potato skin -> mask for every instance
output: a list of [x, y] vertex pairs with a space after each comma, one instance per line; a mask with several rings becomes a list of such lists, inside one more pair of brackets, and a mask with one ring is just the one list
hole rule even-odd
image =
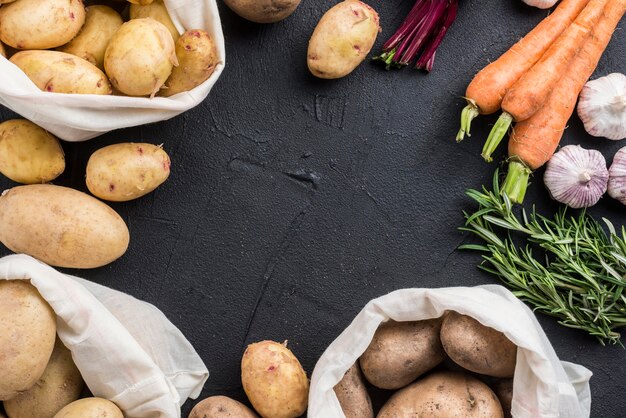
[[364, 380], [357, 361], [344, 375], [341, 381], [334, 387], [334, 391], [338, 399], [344, 414], [346, 418], [374, 418], [372, 403], [364, 383]]
[[441, 329], [441, 341], [445, 351], [452, 360], [465, 369], [478, 373], [494, 377], [513, 377], [516, 363], [517, 347], [503, 333], [483, 325], [471, 317], [451, 311], [445, 315]]
[[74, 38], [85, 22], [85, 9], [82, 0], [46, 0], [46, 4], [43, 8], [40, 0], [21, 0], [0, 7], [0, 40], [11, 47], [18, 49], [46, 49], [59, 47]]
[[15, 397], [19, 393], [29, 389], [40, 379], [46, 368], [54, 347], [56, 335], [56, 317], [52, 309], [30, 282], [25, 280], [0, 280], [0, 347], [0, 400], [5, 401]]
[[121, 217], [107, 205], [84, 193], [65, 187], [46, 184], [38, 185], [17, 186], [4, 192], [0, 198], [0, 241], [11, 250], [17, 253], [26, 253], [52, 266], [75, 268], [95, 268], [108, 264], [123, 255], [129, 244], [129, 231]]
[[92, 154], [87, 165], [86, 184], [91, 193], [102, 199], [112, 201], [128, 201], [142, 196], [154, 190], [167, 179], [170, 173], [170, 158], [161, 147], [146, 143], [120, 143], [101, 148]]
[[224, 3], [235, 13], [247, 20], [258, 23], [274, 23], [283, 20], [292, 14], [300, 4], [300, 0], [224, 0]]
[[248, 346], [242, 358], [242, 381], [243, 387], [252, 405], [262, 418], [297, 418], [305, 412], [308, 402], [309, 382], [305, 373], [297, 358], [293, 354], [285, 345], [271, 341], [262, 341]]
[[101, 398], [91, 397], [93, 398], [86, 398], [75, 401], [66, 406], [57, 413], [53, 418], [124, 418], [122, 411], [112, 402]]
[[129, 10], [130, 19], [151, 18], [163, 24], [170, 32], [175, 43], [180, 36], [178, 31], [171, 19], [163, 0], [155, 0], [150, 3], [145, 5], [139, 4], [131, 4]]
[[223, 396], [213, 396], [205, 399], [194, 406], [188, 418], [258, 418], [258, 415], [256, 414], [243, 404], [230, 398]]
[[181, 92], [190, 90], [201, 84], [209, 78], [214, 71], [219, 60], [218, 56], [217, 47], [208, 33], [202, 30], [191, 30], [184, 33], [176, 42], [176, 54], [179, 64], [179, 66], [173, 68], [171, 75], [167, 80], [164, 87], [159, 93], [161, 96], [168, 97]]
[[7, 177], [16, 182], [26, 184], [43, 183], [51, 181], [60, 175], [65, 170], [65, 162], [63, 150], [58, 139], [40, 127], [25, 119], [18, 119], [14, 120], [8, 120], [0, 124], [0, 172]]
[[64, 407], [80, 397], [84, 384], [80, 373], [72, 359], [71, 353], [57, 337], [55, 346], [47, 366], [42, 376], [33, 387], [9, 400], [4, 402], [4, 406], [9, 418], [51, 418]]
[[74, 94], [93, 94], [104, 95], [111, 94], [112, 88], [105, 74], [95, 66], [87, 61], [74, 55], [56, 51], [22, 51], [15, 54], [11, 57], [10, 61], [19, 67], [41, 91]]
[[503, 379], [499, 379], [490, 386], [498, 398], [502, 406], [505, 418], [512, 418], [511, 410], [512, 406], [513, 390], [513, 378], [505, 378]]
[[100, 5], [94, 5], [86, 8], [86, 16], [85, 23], [78, 34], [68, 43], [56, 49], [59, 51], [72, 54], [84, 59], [102, 70], [104, 69], [104, 55], [107, 47], [110, 40], [123, 23], [121, 16], [114, 10], [108, 6]]
[[0, 41], [0, 56], [7, 58], [5, 57], [7, 57], [6, 52], [6, 51], [3, 44]]
[[339, 3], [326, 12], [317, 25], [309, 41], [307, 57], [308, 68], [314, 76], [326, 79], [334, 79], [344, 77], [355, 69], [366, 57], [373, 46], [380, 28], [378, 13], [368, 5], [357, 0], [346, 0]]
[[398, 389], [407, 385], [424, 373], [433, 368], [443, 361], [445, 354], [439, 338], [441, 318], [422, 321], [401, 322], [389, 321], [380, 325], [367, 349], [360, 358], [361, 369], [366, 379], [373, 385], [383, 389]]

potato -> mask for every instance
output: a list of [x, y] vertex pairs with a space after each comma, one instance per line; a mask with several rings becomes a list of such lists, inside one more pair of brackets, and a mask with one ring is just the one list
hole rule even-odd
[[61, 93], [86, 94], [95, 94], [104, 95], [111, 94], [112, 88], [104, 73], [88, 61], [70, 54], [56, 51], [36, 51], [21, 51], [12, 56], [10, 61], [20, 68], [33, 82], [37, 87], [43, 91]]
[[432, 374], [396, 392], [381, 409], [377, 418], [402, 418], [406, 417], [433, 418], [450, 418], [454, 417], [477, 418], [503, 418], [503, 412], [497, 397], [486, 384], [468, 374], [445, 371]]
[[74, 38], [85, 22], [85, 9], [82, 0], [46, 0], [45, 7], [42, 7], [41, 0], [22, 0], [4, 5], [0, 8], [0, 41], [17, 49], [46, 49], [59, 47]]
[[106, 51], [104, 64], [106, 72], [115, 88], [124, 93], [131, 96], [154, 96], [159, 90], [170, 75], [174, 65], [178, 65], [175, 52], [175, 46], [171, 35], [164, 25], [150, 18], [131, 20], [123, 24], [110, 41]]
[[142, 196], [154, 190], [168, 178], [170, 171], [170, 159], [166, 152], [161, 147], [146, 143], [121, 143], [104, 147], [93, 153], [88, 162], [86, 172], [86, 184], [92, 194], [102, 199], [112, 201], [128, 201]]
[[100, 5], [94, 5], [86, 8], [86, 18], [85, 23], [77, 36], [68, 43], [58, 48], [57, 50], [63, 52], [72, 54], [84, 59], [102, 70], [104, 69], [104, 57], [106, 49], [110, 40], [123, 23], [121, 16], [114, 10], [108, 6]]
[[0, 56], [1, 56], [6, 58], [7, 56], [6, 51], [3, 44], [0, 41]]
[[419, 376], [441, 363], [445, 356], [439, 337], [441, 318], [422, 321], [402, 322], [389, 321], [380, 325], [375, 334], [369, 346], [360, 359], [361, 368], [366, 379], [373, 385], [383, 389], [396, 389], [406, 386]]
[[101, 398], [92, 397], [90, 398], [80, 399], [69, 404], [59, 411], [53, 418], [124, 418], [122, 411], [112, 402]]
[[163, 0], [154, 0], [153, 2], [144, 5], [140, 4], [131, 4], [129, 10], [130, 19], [151, 18], [163, 24], [170, 32], [174, 41], [178, 40], [180, 36], [178, 30], [173, 23]]
[[272, 23], [280, 21], [291, 15], [296, 9], [300, 3], [300, 0], [224, 0], [225, 4], [233, 11], [240, 16], [250, 21], [258, 23]]
[[336, 5], [326, 12], [317, 25], [309, 41], [307, 59], [308, 67], [312, 74], [319, 78], [330, 79], [340, 78], [352, 72], [366, 57], [373, 46], [380, 28], [378, 14], [369, 6], [357, 0], [346, 0]]
[[191, 30], [186, 32], [180, 37], [176, 43], [176, 54], [179, 66], [173, 68], [171, 75], [167, 80], [164, 87], [158, 94], [168, 97], [181, 92], [190, 90], [201, 84], [209, 78], [214, 71], [219, 60], [216, 46], [209, 34], [201, 30]]
[[334, 387], [334, 391], [338, 399], [345, 417], [346, 418], [374, 418], [372, 403], [366, 388], [359, 366], [357, 361], [345, 374], [341, 381]]
[[0, 400], [8, 400], [29, 389], [40, 379], [46, 368], [54, 347], [56, 334], [56, 317], [52, 309], [35, 288], [26, 280], [0, 280], [0, 337]]
[[132, 4], [147, 5], [151, 4], [154, 0], [127, 0]]
[[483, 325], [471, 317], [451, 311], [445, 315], [441, 328], [441, 341], [445, 351], [452, 360], [465, 369], [482, 374], [495, 377], [512, 377], [515, 369], [517, 348], [505, 335], [498, 331]]
[[513, 378], [507, 378], [503, 379], [499, 379], [494, 383], [490, 386], [498, 398], [502, 406], [505, 418], [511, 418], [512, 416], [511, 412], [513, 393]]
[[11, 250], [17, 253], [26, 253], [50, 265], [71, 268], [94, 268], [108, 264], [123, 255], [129, 244], [129, 231], [121, 217], [112, 209], [105, 204], [86, 194], [69, 188], [47, 184], [15, 187], [4, 192], [0, 198], [0, 241]]
[[33, 387], [11, 399], [4, 402], [4, 406], [9, 418], [51, 418], [64, 407], [80, 397], [84, 384], [81, 374], [73, 362], [70, 350], [57, 338], [55, 346], [47, 366], [42, 376]]
[[262, 341], [248, 346], [242, 358], [242, 382], [244, 390], [252, 405], [263, 418], [293, 418], [298, 417], [304, 413], [307, 407], [308, 401], [309, 381], [299, 361], [286, 346], [286, 342], [282, 344], [271, 341]]
[[230, 398], [223, 396], [212, 396], [195, 405], [188, 418], [258, 418], [258, 415], [256, 414], [243, 404]]

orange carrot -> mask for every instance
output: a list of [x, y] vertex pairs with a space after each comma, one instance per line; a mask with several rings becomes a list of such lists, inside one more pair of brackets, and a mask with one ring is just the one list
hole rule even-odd
[[603, 16], [585, 41], [578, 54], [542, 108], [530, 118], [515, 125], [509, 141], [509, 169], [502, 190], [514, 203], [522, 203], [530, 174], [534, 170], [544, 165], [554, 154], [562, 137], [568, 121], [574, 110], [578, 96], [587, 81], [591, 77], [619, 22], [626, 12], [626, 0], [610, 0], [604, 10]]
[[545, 52], [557, 38], [572, 22], [579, 14], [590, 0], [562, 0], [559, 6], [522, 39], [514, 45], [497, 60], [487, 66], [476, 75], [468, 87], [465, 94], [468, 104], [464, 109], [461, 118], [461, 128], [457, 136], [457, 141], [461, 141], [466, 134], [470, 136], [471, 121], [480, 114], [491, 114], [500, 109], [501, 102], [507, 90], [542, 57]]
[[504, 137], [513, 121], [520, 122], [529, 118], [541, 108], [568, 67], [581, 48], [583, 43], [601, 17], [608, 0], [591, 0], [571, 25], [558, 38], [532, 68], [510, 87], [502, 101], [503, 112], [491, 131], [483, 149], [482, 156], [488, 163], [492, 160], [491, 156]]

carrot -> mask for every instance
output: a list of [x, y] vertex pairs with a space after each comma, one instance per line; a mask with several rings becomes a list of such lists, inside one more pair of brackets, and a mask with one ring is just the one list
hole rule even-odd
[[601, 17], [608, 0], [591, 0], [571, 25], [565, 30], [531, 69], [509, 88], [502, 101], [502, 107], [504, 111], [492, 129], [483, 148], [482, 156], [487, 162], [491, 162], [491, 156], [504, 137], [513, 121], [520, 122], [529, 118], [541, 108], [559, 80], [567, 69], [571, 61], [581, 49], [583, 43]]
[[515, 125], [509, 141], [509, 169], [502, 190], [514, 203], [521, 203], [524, 197], [530, 173], [534, 170], [544, 165], [552, 156], [556, 150], [566, 128], [568, 121], [574, 110], [578, 96], [587, 81], [591, 77], [619, 22], [626, 12], [626, 0], [610, 0], [604, 10], [603, 16], [585, 41], [582, 47], [542, 108], [530, 118]]
[[487, 66], [477, 74], [467, 88], [465, 96], [468, 104], [463, 110], [461, 118], [461, 127], [456, 139], [459, 143], [466, 134], [470, 136], [471, 121], [480, 114], [491, 114], [500, 109], [502, 99], [509, 88], [542, 57], [545, 52], [557, 38], [572, 22], [579, 14], [590, 0], [562, 0], [560, 4], [555, 11], [538, 24], [532, 31], [514, 45], [497, 60]]

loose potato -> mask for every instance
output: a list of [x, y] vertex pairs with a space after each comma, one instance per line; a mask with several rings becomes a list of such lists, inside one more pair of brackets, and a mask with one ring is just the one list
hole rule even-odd
[[86, 16], [85, 23], [77, 36], [68, 43], [57, 49], [59, 51], [72, 54], [84, 59], [102, 70], [104, 69], [104, 57], [106, 49], [110, 40], [123, 23], [121, 16], [114, 10], [108, 6], [98, 5], [94, 5], [86, 8]]
[[59, 47], [74, 38], [85, 22], [85, 9], [82, 0], [46, 0], [45, 7], [42, 7], [41, 0], [22, 0], [4, 5], [0, 8], [0, 41], [17, 49], [46, 49]]
[[56, 51], [21, 51], [12, 56], [10, 60], [24, 72], [39, 89], [48, 92], [82, 94], [95, 94], [104, 95], [111, 94], [112, 88], [105, 74], [94, 65], [83, 59], [73, 55]]
[[92, 154], [87, 165], [86, 184], [91, 193], [102, 199], [112, 201], [128, 201], [142, 196], [154, 190], [168, 178], [170, 171], [170, 159], [166, 152], [161, 147], [146, 143], [119, 143], [102, 148]]
[[383, 389], [396, 389], [406, 386], [419, 376], [441, 363], [445, 356], [439, 337], [441, 325], [441, 318], [422, 321], [402, 322], [389, 321], [380, 325], [369, 346], [360, 359], [361, 368], [366, 379], [373, 385]]
[[256, 414], [243, 404], [230, 398], [223, 396], [214, 396], [205, 399], [196, 405], [192, 410], [188, 418], [258, 418], [258, 415]]
[[93, 398], [86, 398], [75, 401], [66, 406], [57, 413], [53, 418], [124, 418], [122, 411], [112, 402], [101, 398], [91, 397]]
[[503, 418], [503, 412], [497, 397], [486, 384], [468, 374], [445, 371], [432, 374], [396, 392], [381, 409], [377, 418], [398, 418], [402, 417], [439, 418], [463, 417], [468, 418]]
[[68, 188], [47, 184], [15, 187], [4, 192], [0, 198], [0, 241], [11, 250], [17, 253], [26, 253], [50, 265], [71, 268], [93, 268], [102, 266], [111, 262], [123, 255], [129, 244], [129, 231], [121, 217], [107, 205], [84, 193]]
[[345, 417], [346, 418], [374, 418], [372, 403], [364, 383], [362, 375], [357, 361], [345, 374], [343, 378], [333, 389], [338, 399]]
[[190, 90], [201, 84], [209, 78], [214, 71], [218, 62], [218, 56], [217, 47], [208, 33], [201, 30], [191, 30], [186, 32], [180, 37], [176, 43], [176, 54], [179, 66], [173, 68], [171, 75], [167, 80], [164, 87], [158, 94], [168, 97], [181, 92]]
[[6, 51], [3, 44], [0, 41], [0, 56], [1, 56], [6, 58], [7, 56]]
[[340, 78], [350, 73], [364, 60], [374, 44], [378, 33], [380, 31], [378, 14], [369, 6], [357, 0], [346, 0], [336, 5], [326, 12], [319, 22], [314, 31], [309, 42], [307, 58], [308, 67], [312, 74], [320, 78], [329, 79]]
[[505, 418], [511, 418], [512, 416], [511, 412], [513, 393], [513, 378], [508, 378], [504, 379], [499, 379], [494, 383], [490, 386], [498, 398], [502, 406]]
[[515, 369], [517, 348], [503, 333], [483, 325], [471, 317], [450, 310], [444, 318], [441, 328], [441, 341], [445, 351], [451, 359], [465, 369], [482, 374], [495, 377], [512, 377]]
[[72, 359], [71, 353], [57, 337], [55, 346], [47, 366], [42, 376], [33, 387], [11, 399], [4, 402], [4, 406], [9, 418], [51, 418], [64, 407], [80, 397], [84, 383], [80, 373]]
[[250, 21], [258, 23], [272, 23], [280, 21], [291, 15], [296, 9], [300, 3], [300, 0], [224, 0], [225, 4], [233, 11], [240, 16]]
[[46, 368], [54, 347], [56, 334], [56, 317], [52, 309], [35, 288], [27, 280], [0, 280], [0, 337], [0, 400], [6, 401], [29, 389], [40, 379]]
[[163, 0], [154, 0], [153, 2], [144, 5], [140, 4], [131, 4], [129, 12], [130, 19], [151, 18], [163, 24], [170, 32], [174, 41], [177, 41], [180, 35], [177, 29], [171, 19]]
[[104, 64], [106, 72], [115, 88], [124, 93], [131, 96], [154, 96], [163, 85], [171, 73], [173, 66], [178, 64], [176, 57], [174, 42], [171, 35], [165, 26], [150, 18], [131, 20], [123, 24], [110, 41], [106, 51]]
[[0, 123], [0, 172], [7, 177], [16, 182], [27, 184], [42, 183], [51, 181], [57, 177], [64, 171], [65, 165], [64, 154], [58, 139], [43, 129], [28, 120], [18, 120], [10, 120]]
[[271, 341], [263, 341], [248, 346], [242, 358], [242, 382], [244, 390], [256, 411], [264, 418], [295, 418], [303, 414], [307, 408], [308, 400], [309, 382], [303, 369], [298, 360], [286, 346], [286, 342], [282, 344]]

